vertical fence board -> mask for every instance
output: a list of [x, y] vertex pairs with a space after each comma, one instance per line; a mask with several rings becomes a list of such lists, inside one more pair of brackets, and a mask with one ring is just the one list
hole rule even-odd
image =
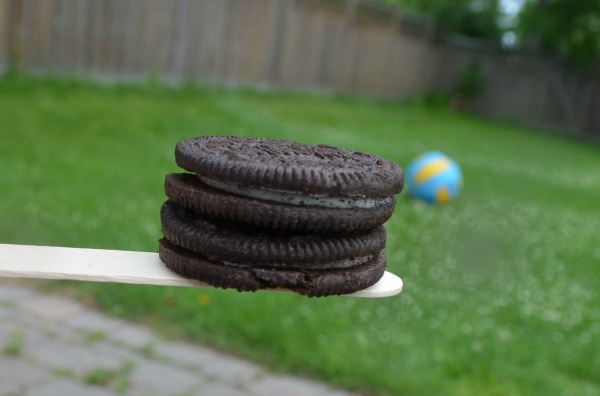
[[[237, 56], [235, 74], [240, 82], [254, 81], [261, 84], [265, 80], [263, 71], [270, 68], [269, 62], [273, 54], [271, 48], [276, 51], [276, 31], [282, 29], [280, 17], [284, 14], [279, 10], [283, 10], [287, 7], [286, 2], [281, 2], [274, 0], [260, 0], [251, 2], [244, 2], [244, 8], [237, 19], [240, 28], [236, 36], [237, 47], [236, 52]], [[275, 75], [267, 77], [267, 79], [276, 79]]]
[[203, 70], [206, 77], [206, 81], [212, 83], [217, 83], [222, 79], [223, 63], [223, 58], [228, 42], [226, 32], [227, 23], [225, 10], [230, 6], [230, 1], [217, 1], [207, 0], [207, 4], [206, 13], [202, 15], [203, 31], [206, 41], [206, 45], [202, 47], [200, 54], [200, 70]]
[[307, 65], [310, 60], [309, 52], [310, 48], [306, 39], [308, 26], [310, 18], [306, 9], [291, 8], [286, 18], [286, 26], [281, 45], [281, 52], [279, 66], [279, 77], [283, 86], [292, 87], [300, 86], [304, 83]]
[[[232, 0], [228, 7], [229, 15], [225, 16], [225, 25], [223, 33], [224, 37], [224, 45], [220, 52], [221, 58], [221, 62], [220, 66], [221, 76], [220, 80], [226, 83], [239, 83], [237, 73], [238, 65], [241, 54], [243, 42], [244, 38], [240, 37], [239, 31], [241, 22], [245, 16], [243, 14], [245, 7], [244, 0]], [[221, 9], [221, 12], [225, 13], [225, 9]]]
[[173, 41], [170, 45], [172, 49], [171, 59], [170, 72], [175, 80], [181, 81], [183, 74], [183, 70], [186, 56], [185, 49], [187, 45], [189, 28], [189, 21], [188, 17], [190, 8], [189, 4], [189, 0], [181, 0], [175, 3]]
[[146, 0], [140, 11], [143, 15], [141, 26], [136, 40], [137, 56], [135, 67], [136, 71], [142, 73], [145, 69], [149, 75], [157, 72], [157, 66], [155, 61], [152, 57], [152, 51], [155, 45], [155, 34], [157, 30], [154, 19], [157, 7], [157, 0]]
[[32, 0], [28, 0], [23, 5], [25, 8], [27, 16], [27, 26], [21, 37], [21, 59], [24, 67], [28, 67], [35, 71], [51, 70], [52, 43], [53, 38], [52, 33], [52, 17], [53, 1], [51, 0], [38, 4]]
[[6, 41], [0, 43], [0, 45], [6, 45], [5, 53], [7, 57], [7, 67], [9, 63], [16, 65], [22, 63], [23, 27], [23, 7], [21, 2], [16, 0], [9, 0], [6, 9], [6, 19], [5, 19], [7, 30], [5, 31], [6, 37]]
[[141, 26], [142, 11], [139, 8], [139, 0], [129, 0], [124, 2], [120, 2], [119, 15], [119, 34], [120, 36], [118, 44], [118, 60], [117, 67], [119, 74], [126, 78], [134, 75], [134, 61], [137, 49], [135, 39]]
[[161, 76], [171, 80], [170, 67], [171, 46], [175, 28], [174, 24], [175, 20], [175, 6], [178, 2], [173, 2], [169, 0], [160, 0], [158, 4], [157, 12], [155, 15], [155, 21], [157, 29], [157, 33], [153, 47], [157, 68], [160, 72]]
[[99, 20], [101, 16], [103, 2], [91, 0], [82, 0], [87, 4], [85, 17], [86, 23], [83, 27], [83, 32], [86, 38], [84, 48], [83, 72], [87, 71], [93, 75], [98, 73], [99, 69], [98, 61], [99, 55], [99, 51], [97, 43], [100, 41], [101, 30], [101, 21]]
[[126, 50], [125, 63], [126, 75], [131, 76], [136, 76], [142, 73], [144, 67], [149, 73], [148, 65], [142, 65], [142, 55], [144, 48], [142, 42], [145, 39], [146, 27], [145, 21], [147, 20], [148, 8], [146, 5], [147, 0], [130, 0], [128, 9], [126, 15], [126, 22], [127, 26], [126, 30], [127, 38], [125, 42], [125, 52]]
[[87, 32], [87, 10], [89, 6], [89, 2], [85, 0], [75, 1], [74, 8], [75, 8], [76, 20], [73, 27], [74, 41], [74, 53], [73, 55], [74, 69], [77, 74], [81, 74], [85, 71]]
[[9, 50], [10, 45], [9, 40], [9, 0], [0, 0], [0, 71], [2, 71], [8, 67], [9, 59]]
[[185, 54], [182, 66], [182, 78], [188, 80], [199, 80], [196, 76], [197, 68], [196, 62], [198, 57], [199, 48], [204, 38], [200, 35], [199, 15], [201, 15], [204, 5], [202, 1], [191, 1], [188, 5], [187, 25], [185, 46], [183, 50]]
[[322, 80], [327, 84], [328, 88], [335, 90], [341, 90], [341, 75], [340, 71], [347, 67], [343, 61], [343, 49], [346, 44], [346, 40], [345, 33], [346, 29], [345, 22], [345, 15], [339, 11], [332, 14], [326, 26], [327, 26], [328, 45], [326, 55], [328, 55], [325, 60], [325, 73]]
[[75, 46], [75, 42], [76, 38], [75, 34], [76, 18], [76, 8], [73, 0], [64, 0], [64, 20], [62, 45], [60, 58], [62, 63], [61, 69], [61, 73], [73, 73], [75, 70], [74, 66], [76, 62], [74, 60], [76, 55]]
[[63, 65], [61, 61], [62, 51], [62, 46], [64, 38], [64, 24], [65, 18], [63, 6], [63, 0], [54, 0], [52, 9], [50, 10], [52, 17], [50, 27], [51, 32], [50, 49], [49, 57], [50, 69], [55, 73], [63, 68]]

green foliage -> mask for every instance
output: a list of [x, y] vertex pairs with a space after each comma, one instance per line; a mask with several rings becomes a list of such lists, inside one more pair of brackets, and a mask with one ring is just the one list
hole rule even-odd
[[110, 369], [99, 367], [82, 374], [81, 380], [84, 384], [108, 387], [112, 387], [118, 395], [126, 392], [129, 386], [129, 377], [131, 372], [135, 366], [132, 362], [127, 362], [117, 369]]
[[447, 107], [450, 99], [450, 96], [445, 92], [441, 90], [433, 90], [428, 92], [419, 99], [425, 106], [432, 107]]
[[481, 71], [481, 65], [479, 61], [475, 60], [471, 60], [463, 69], [461, 72], [456, 93], [470, 100], [472, 100], [478, 95], [485, 85], [485, 80]]
[[15, 356], [20, 354], [22, 350], [24, 337], [22, 331], [14, 331], [10, 333], [10, 334], [7, 342], [3, 349], [3, 353], [7, 355]]
[[85, 331], [83, 334], [84, 340], [89, 343], [99, 342], [104, 340], [106, 339], [106, 335], [103, 331], [95, 330], [91, 330], [89, 331]]
[[96, 368], [84, 374], [83, 379], [83, 383], [90, 385], [97, 385], [104, 386], [109, 384], [114, 380], [117, 375], [117, 371], [101, 368]]
[[[400, 194], [393, 218], [386, 224], [389, 270], [404, 278], [404, 291], [397, 297], [374, 300], [339, 298], [311, 299], [290, 294], [270, 292], [240, 293], [235, 291], [100, 283], [71, 283], [109, 313], [154, 325], [166, 335], [208, 344], [256, 360], [281, 371], [314, 376], [338, 385], [382, 395], [600, 395], [600, 289], [598, 234], [600, 191], [600, 148], [560, 137], [482, 121], [469, 116], [418, 104], [300, 94], [188, 88], [180, 90], [156, 87], [96, 86], [90, 83], [22, 80], [0, 82], [0, 185], [4, 194], [0, 202], [0, 242], [11, 243], [155, 251], [160, 234], [159, 209], [164, 199], [163, 174], [178, 171], [172, 154], [177, 140], [203, 134], [253, 135], [335, 145], [375, 153], [405, 166], [420, 153], [435, 149], [446, 152], [462, 166], [466, 186], [458, 199], [445, 208], [429, 207]], [[93, 374], [88, 381], [126, 387], [127, 371]]]
[[57, 367], [52, 370], [53, 375], [57, 377], [61, 377], [65, 378], [76, 379], [76, 374], [73, 370], [72, 368], [58, 367]]
[[560, 56], [569, 60], [579, 67], [585, 67], [600, 59], [600, 0], [557, 0], [535, 1], [529, 0], [519, 15], [520, 21], [518, 27], [523, 41], [538, 40], [540, 48], [543, 52]]
[[502, 31], [498, 25], [499, 9], [498, 0], [431, 0], [427, 1], [415, 0], [381, 0], [388, 4], [398, 5], [406, 9], [434, 16], [437, 20], [441, 28], [443, 34], [460, 34], [472, 37], [490, 39], [498, 42], [501, 35]]

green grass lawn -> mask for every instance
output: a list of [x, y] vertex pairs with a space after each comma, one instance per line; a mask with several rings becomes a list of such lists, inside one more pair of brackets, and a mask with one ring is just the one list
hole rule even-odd
[[460, 198], [446, 207], [429, 207], [400, 195], [394, 215], [387, 225], [389, 270], [404, 278], [405, 290], [397, 297], [375, 300], [332, 297], [312, 299], [290, 294], [108, 284], [72, 283], [82, 295], [92, 296], [100, 307], [111, 314], [148, 323], [169, 336], [189, 339], [251, 358], [278, 370], [322, 378], [338, 386], [383, 395], [600, 395], [600, 148], [577, 141], [489, 122], [416, 103], [385, 102], [304, 94], [185, 88], [177, 90], [157, 87], [101, 87], [86, 83], [18, 80], [0, 80], [0, 243], [10, 243], [155, 251], [160, 236], [159, 207], [164, 200], [163, 175], [177, 170], [172, 152], [178, 140], [204, 134], [252, 135], [334, 145], [378, 154], [405, 166], [420, 153], [434, 149], [446, 152], [461, 164], [466, 184]]

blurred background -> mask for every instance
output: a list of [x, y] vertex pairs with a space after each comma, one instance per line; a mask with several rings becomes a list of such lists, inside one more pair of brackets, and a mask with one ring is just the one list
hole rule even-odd
[[411, 0], [239, 1], [51, 1], [1, 0], [0, 5], [0, 65], [38, 74], [93, 77], [97, 80], [143, 81], [150, 76], [174, 84], [189, 81], [217, 85], [341, 92], [388, 98], [411, 98], [435, 93], [454, 96], [455, 107], [467, 107], [484, 117], [581, 135], [598, 136], [600, 117], [594, 109], [600, 106], [597, 82], [600, 24], [600, 6], [596, 0], [567, 1], [533, 0], [433, 0], [424, 2]]
[[370, 1], [348, 0], [0, 0], [0, 190], [0, 243], [11, 243], [154, 251], [161, 235], [158, 211], [164, 198], [163, 174], [178, 171], [172, 156], [176, 141], [203, 134], [248, 135], [334, 145], [369, 152], [395, 161], [405, 168], [424, 151], [440, 150], [454, 159], [462, 169], [465, 189], [446, 206], [429, 205], [400, 194], [394, 216], [387, 224], [389, 270], [403, 278], [406, 289], [397, 297], [372, 301], [344, 298], [309, 299], [294, 295], [105, 284], [55, 282], [44, 285], [86, 298], [109, 314], [150, 325], [162, 334], [211, 346], [252, 359], [277, 370], [322, 379], [334, 385], [368, 395], [600, 395], [600, 245], [597, 238], [600, 221], [600, 63], [600, 2], [596, 0], [392, 0]]

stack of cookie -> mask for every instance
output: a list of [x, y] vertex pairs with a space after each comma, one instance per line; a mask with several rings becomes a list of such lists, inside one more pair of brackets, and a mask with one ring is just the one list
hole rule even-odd
[[161, 220], [164, 237], [159, 243], [159, 257], [170, 269], [186, 277], [196, 279], [218, 287], [249, 291], [280, 288], [311, 296], [350, 294], [373, 285], [382, 277], [386, 266], [386, 258], [383, 252], [386, 236], [383, 224], [392, 214], [396, 195], [403, 188], [403, 171], [398, 165], [373, 155], [322, 145], [317, 146], [288, 141], [240, 137], [203, 136], [179, 142], [176, 147], [175, 156], [178, 166], [192, 173], [170, 174], [165, 177], [165, 189], [168, 199], [161, 208]]

